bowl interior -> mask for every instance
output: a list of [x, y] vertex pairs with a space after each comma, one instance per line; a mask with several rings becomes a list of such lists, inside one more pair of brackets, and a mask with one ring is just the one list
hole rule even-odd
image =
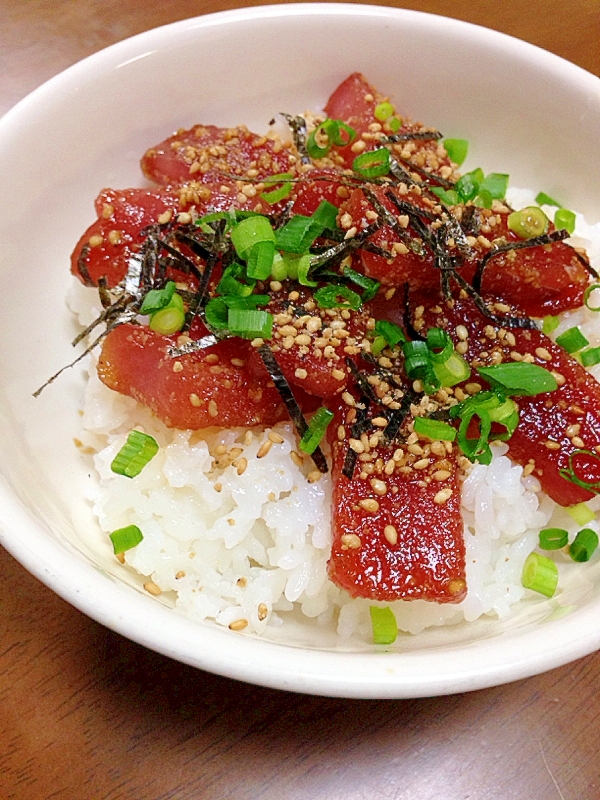
[[408, 696], [464, 690], [521, 677], [590, 652], [600, 641], [594, 619], [599, 603], [599, 568], [589, 569], [592, 580], [567, 592], [569, 621], [553, 602], [528, 604], [508, 620], [478, 622], [404, 638], [387, 655], [356, 641], [338, 644], [330, 632], [296, 623], [262, 641], [185, 620], [141, 593], [134, 577], [124, 580], [95, 524], [86, 496], [92, 479], [87, 461], [72, 444], [78, 431], [84, 384], [84, 367], [69, 370], [35, 400], [31, 393], [74, 357], [69, 343], [76, 330], [64, 303], [70, 282], [69, 257], [75, 242], [94, 218], [93, 201], [100, 188], [143, 185], [138, 160], [144, 150], [175, 130], [198, 122], [231, 125], [243, 122], [259, 133], [277, 113], [320, 109], [332, 89], [350, 72], [361, 71], [408, 115], [472, 143], [468, 166], [510, 173], [512, 184], [542, 190], [586, 214], [591, 222], [600, 220], [597, 187], [600, 183], [600, 81], [550, 54], [500, 34], [444, 18], [383, 7], [307, 4], [247, 9], [197, 18], [143, 34], [89, 58], [34, 92], [0, 122], [0, 240], [2, 244], [0, 315], [0, 477], [2, 542], [35, 574], [87, 613], [128, 636], [182, 660], [235, 677], [284, 688], [353, 696]]

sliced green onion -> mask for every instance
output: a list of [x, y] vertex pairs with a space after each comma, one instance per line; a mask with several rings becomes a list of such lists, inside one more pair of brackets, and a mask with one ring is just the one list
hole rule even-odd
[[322, 200], [317, 208], [311, 216], [314, 225], [319, 235], [327, 228], [334, 229], [336, 226], [336, 221], [339, 210], [337, 207], [328, 201]]
[[402, 120], [399, 117], [395, 116], [387, 120], [387, 124], [389, 128], [392, 133], [396, 133], [400, 128], [402, 124]]
[[460, 199], [458, 194], [454, 189], [447, 190], [440, 187], [431, 187], [430, 191], [436, 195], [444, 205], [449, 206], [454, 206], [460, 203]]
[[536, 196], [535, 201], [540, 206], [542, 205], [555, 206], [559, 208], [561, 207], [561, 204], [545, 193], [541, 192]]
[[149, 291], [145, 296], [139, 314], [146, 315], [159, 310], [167, 306], [170, 302], [175, 292], [176, 286], [175, 281], [168, 281], [162, 289], [154, 289]]
[[[185, 323], [185, 313], [183, 307], [183, 303], [179, 295], [175, 294], [168, 306], [157, 311], [152, 314], [149, 320], [149, 328], [162, 335], [169, 336], [181, 330]], [[179, 297], [179, 303], [174, 299]]]
[[367, 302], [375, 297], [380, 287], [380, 283], [371, 278], [356, 271], [349, 267], [345, 267], [342, 274], [353, 283], [363, 289], [362, 299], [363, 303]]
[[451, 387], [468, 379], [471, 374], [471, 368], [467, 361], [457, 352], [454, 349], [443, 363], [439, 363], [433, 362], [433, 372], [443, 387]]
[[600, 305], [596, 306], [590, 305], [589, 300], [592, 293], [596, 290], [600, 290], [600, 284], [596, 283], [587, 287], [584, 293], [583, 300], [584, 303], [589, 310], [596, 312], [600, 311]]
[[255, 285], [255, 281], [244, 283], [238, 280], [238, 278], [246, 278], [246, 269], [244, 265], [235, 262], [227, 267], [224, 271], [220, 280], [216, 288], [217, 293], [223, 295], [231, 295], [243, 297], [251, 294]]
[[[327, 156], [331, 147], [335, 145], [344, 147], [351, 143], [356, 136], [356, 131], [344, 122], [340, 120], [327, 119], [312, 131], [307, 140], [307, 151], [310, 157], [314, 159], [319, 159]], [[321, 144], [318, 142], [323, 139], [326, 139], [326, 144]]]
[[484, 191], [489, 193], [492, 199], [496, 199], [500, 200], [505, 198], [506, 193], [508, 186], [509, 178], [509, 174], [493, 173], [488, 173], [480, 184], [480, 192]]
[[570, 354], [577, 352], [589, 344], [588, 340], [578, 327], [571, 327], [556, 338], [556, 343], [565, 349]]
[[473, 199], [473, 205], [477, 207], [482, 208], [491, 209], [493, 204], [493, 198], [490, 192], [480, 187], [477, 195]]
[[568, 543], [568, 534], [567, 530], [559, 528], [548, 528], [540, 530], [539, 535], [539, 545], [541, 549], [548, 550], [556, 550], [565, 547]]
[[548, 315], [543, 318], [542, 328], [542, 332], [547, 335], [551, 333], [559, 326], [560, 322], [560, 318], [557, 316]]
[[333, 418], [334, 414], [325, 407], [320, 407], [315, 413], [310, 421], [307, 429], [300, 440], [299, 447], [302, 451], [308, 454], [312, 454], [316, 449], [320, 443], [330, 422]]
[[374, 114], [375, 118], [381, 122], [388, 120], [395, 112], [393, 105], [388, 102], [382, 102], [377, 105], [374, 110]]
[[584, 502], [568, 507], [565, 509], [574, 520], [580, 525], [585, 525], [592, 521], [596, 518], [596, 514], [589, 507], [585, 502]]
[[568, 209], [560, 208], [562, 209], [557, 210], [554, 217], [554, 223], [557, 229], [560, 230], [565, 229], [571, 236], [574, 232], [576, 224], [576, 214]]
[[522, 239], [527, 239], [539, 236], [545, 234], [548, 228], [549, 220], [541, 209], [535, 206], [530, 206], [518, 211], [513, 212], [508, 216], [507, 223], [509, 229]]
[[253, 309], [228, 308], [227, 328], [234, 334], [241, 337], [252, 339], [257, 338], [268, 339], [272, 339], [273, 315], [265, 311]]
[[209, 328], [215, 331], [219, 331], [227, 329], [228, 321], [228, 307], [225, 301], [221, 298], [212, 298], [207, 304], [205, 308], [205, 316], [206, 322]]
[[376, 357], [388, 346], [388, 342], [386, 340], [384, 336], [377, 336], [371, 344], [370, 349], [371, 355]]
[[291, 173], [281, 173], [269, 176], [262, 181], [267, 186], [274, 184], [281, 184], [276, 188], [267, 191], [263, 191], [260, 195], [261, 198], [271, 205], [275, 204], [288, 197], [292, 191], [293, 185], [291, 181], [293, 177]]
[[432, 440], [454, 441], [456, 437], [457, 433], [456, 429], [447, 423], [442, 421], [432, 419], [425, 417], [416, 417], [414, 420], [414, 431], [420, 435], [425, 436]]
[[569, 548], [569, 554], [574, 561], [579, 562], [588, 562], [598, 546], [598, 536], [595, 531], [589, 528], [584, 528], [578, 532], [573, 542]]
[[251, 279], [264, 281], [270, 276], [272, 268], [275, 251], [275, 245], [273, 241], [259, 241], [251, 247], [247, 254], [247, 275]]
[[398, 633], [398, 626], [394, 615], [390, 607], [385, 607], [371, 606], [369, 608], [373, 634], [373, 640], [375, 644], [379, 644], [386, 645], [395, 643]]
[[432, 367], [430, 357], [430, 351], [426, 342], [418, 340], [407, 341], [402, 344], [402, 348], [405, 359], [405, 371], [408, 377], [412, 379], [427, 379], [432, 371]]
[[494, 387], [498, 387], [506, 394], [515, 396], [517, 395], [534, 396], [538, 394], [556, 390], [558, 385], [553, 375], [546, 369], [537, 365], [523, 362], [510, 362], [488, 367], [476, 367], [477, 372], [481, 375]]
[[296, 267], [297, 279], [300, 284], [305, 286], [314, 287], [318, 286], [318, 281], [315, 281], [308, 278], [311, 265], [311, 257], [310, 253], [306, 253], [295, 259], [296, 263]]
[[250, 309], [255, 309], [259, 306], [268, 305], [271, 299], [272, 298], [268, 295], [253, 294], [247, 297], [243, 297], [226, 295], [221, 298], [227, 307], [227, 308]]
[[582, 366], [587, 367], [594, 366], [600, 363], [600, 347], [596, 347], [583, 350], [580, 354]]
[[119, 451], [111, 463], [111, 469], [114, 473], [128, 477], [133, 478], [140, 474], [142, 470], [158, 452], [159, 447], [155, 439], [151, 436], [137, 430], [133, 430], [129, 434], [126, 442]]
[[302, 215], [294, 215], [284, 226], [277, 230], [276, 235], [276, 245], [277, 249], [282, 251], [300, 254], [307, 252], [314, 240], [319, 234], [316, 229], [312, 218]]
[[355, 311], [359, 310], [362, 304], [362, 300], [359, 294], [344, 286], [338, 286], [330, 284], [317, 290], [314, 294], [314, 299], [320, 308], [344, 308], [351, 309]]
[[352, 165], [352, 169], [361, 176], [367, 178], [371, 178], [380, 177], [388, 174], [390, 167], [390, 152], [384, 147], [363, 153], [355, 158]]
[[[491, 430], [491, 421], [488, 413], [482, 410], [480, 411], [473, 407], [464, 410], [462, 415], [458, 433], [458, 444], [460, 448], [470, 461], [478, 461], [483, 464], [489, 464], [492, 456], [489, 444], [489, 438]], [[468, 430], [471, 422], [474, 417], [479, 418], [479, 433], [476, 439], [467, 436]]]
[[552, 597], [556, 590], [558, 583], [558, 569], [554, 561], [546, 557], [536, 553], [531, 553], [525, 560], [522, 573], [522, 585], [526, 588], [542, 594], [548, 597]]
[[569, 455], [568, 468], [564, 469], [559, 469], [559, 473], [562, 477], [591, 492], [600, 493], [600, 455], [595, 451], [583, 449], [577, 449]]
[[260, 215], [253, 215], [242, 220], [232, 228], [230, 236], [236, 251], [240, 257], [245, 259], [252, 247], [259, 242], [266, 241], [275, 242], [275, 234], [267, 217]]
[[271, 278], [276, 281], [283, 281], [288, 279], [288, 275], [287, 266], [282, 255], [277, 252], [275, 252], [271, 269]]
[[114, 554], [118, 555], [127, 551], [138, 545], [144, 538], [142, 533], [139, 527], [135, 525], [130, 525], [116, 530], [109, 534], [113, 547]]
[[459, 179], [455, 185], [455, 189], [463, 203], [473, 199], [478, 193], [480, 185], [484, 179], [484, 173], [479, 167], [477, 169], [465, 174]]
[[450, 160], [460, 167], [467, 157], [469, 146], [469, 142], [463, 139], [449, 138], [442, 141]]
[[392, 349], [398, 345], [398, 344], [406, 342], [406, 337], [402, 329], [394, 323], [383, 320], [378, 320], [375, 325], [375, 333], [383, 337], [389, 346]]

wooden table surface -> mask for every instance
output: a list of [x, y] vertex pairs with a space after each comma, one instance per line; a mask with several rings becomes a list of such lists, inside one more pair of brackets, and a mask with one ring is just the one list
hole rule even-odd
[[[351, 701], [302, 696], [252, 687], [184, 666], [132, 643], [80, 614], [32, 577], [4, 551], [0, 551], [0, 800], [185, 800], [189, 798], [291, 800], [597, 800], [600, 796], [599, 734], [600, 730], [600, 653], [563, 668], [506, 686], [452, 697], [402, 701]], [[0, 114], [49, 77], [83, 57], [137, 32], [180, 19], [243, 4], [224, 0], [164, 0], [155, 4], [146, 0], [0, 0]], [[501, 0], [425, 0], [401, 5], [463, 19], [507, 32], [548, 49], [600, 75], [599, 0]]]

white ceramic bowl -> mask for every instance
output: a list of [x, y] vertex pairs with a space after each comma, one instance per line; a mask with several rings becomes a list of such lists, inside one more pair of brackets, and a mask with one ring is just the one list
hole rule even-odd
[[483, 621], [403, 638], [396, 651], [383, 653], [368, 645], [338, 644], [325, 632], [317, 640], [299, 625], [262, 640], [185, 619], [121, 578], [124, 573], [109, 555], [83, 497], [90, 476], [72, 441], [77, 434], [83, 387], [82, 371], [71, 370], [35, 401], [32, 392], [73, 356], [69, 343], [75, 329], [63, 302], [69, 283], [69, 253], [81, 233], [93, 218], [92, 200], [101, 187], [139, 185], [138, 156], [177, 127], [203, 122], [225, 125], [243, 122], [260, 132], [275, 112], [318, 108], [342, 78], [358, 69], [410, 115], [472, 142], [471, 164], [511, 174], [513, 184], [543, 189], [597, 221], [600, 217], [600, 80], [553, 55], [497, 33], [457, 21], [404, 10], [356, 5], [303, 4], [252, 8], [191, 19], [139, 35], [92, 56], [43, 85], [0, 121], [0, 225], [2, 290], [0, 294], [0, 540], [24, 566], [77, 608], [127, 637], [184, 662], [231, 677], [283, 689], [349, 697], [411, 697], [465, 691], [517, 679], [566, 663], [597, 648], [600, 643], [600, 566], [588, 565], [595, 587], [572, 592], [572, 613], [563, 619], [543, 602], [502, 621]]

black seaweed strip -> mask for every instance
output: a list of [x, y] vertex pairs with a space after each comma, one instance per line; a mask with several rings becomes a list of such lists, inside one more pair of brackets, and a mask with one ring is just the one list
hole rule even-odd
[[[577, 259], [593, 278], [598, 279], [600, 276], [596, 270], [590, 263], [585, 256], [580, 253], [574, 248], [573, 249], [574, 255]], [[566, 245], [570, 247], [572, 245]]]
[[[124, 318], [115, 320], [112, 324], [108, 325], [106, 329], [78, 356], [71, 362], [59, 370], [53, 375], [40, 387], [33, 393], [33, 397], [37, 398], [45, 388], [55, 381], [62, 373], [74, 366], [92, 351], [108, 334], [112, 329], [123, 322], [133, 319], [136, 313], [132, 311], [121, 314]], [[101, 320], [97, 319], [86, 330], [91, 331]], [[81, 340], [81, 335], [74, 340], [73, 345]]]
[[458, 284], [473, 300], [476, 306], [481, 313], [499, 326], [512, 328], [535, 329], [538, 327], [534, 321], [528, 317], [504, 316], [499, 316], [492, 313], [487, 306], [480, 294], [457, 272], [453, 272], [452, 276]]
[[100, 301], [103, 309], [107, 309], [111, 306], [112, 302], [107, 286], [107, 281], [105, 276], [103, 276], [98, 279], [98, 292]]
[[151, 233], [147, 238], [141, 250], [142, 256], [142, 266], [139, 287], [144, 291], [155, 287], [155, 279], [158, 256], [158, 240], [155, 233]]
[[420, 130], [422, 131], [417, 131], [385, 135], [381, 137], [381, 142], [391, 143], [395, 143], [416, 140], [438, 140], [444, 137], [441, 132], [435, 130], [427, 131]]
[[447, 189], [454, 189], [455, 184], [420, 167], [409, 160], [396, 155], [397, 160], [407, 166], [411, 170], [420, 175], [427, 183], [441, 186]]
[[394, 409], [388, 418], [388, 424], [384, 433], [384, 443], [389, 446], [397, 439], [400, 429], [410, 409], [411, 404], [417, 399], [411, 392], [406, 392], [401, 402], [399, 409]]
[[361, 247], [364, 241], [370, 237], [379, 227], [381, 223], [375, 222], [366, 228], [358, 232], [353, 238], [345, 239], [341, 242], [328, 249], [324, 252], [311, 258], [311, 267], [310, 276], [314, 275], [319, 268], [341, 262], [347, 255]]
[[403, 322], [406, 331], [413, 340], [425, 341], [425, 338], [414, 327], [412, 323], [410, 304], [410, 296], [409, 298], [410, 288], [408, 281], [404, 283]]
[[163, 239], [159, 239], [157, 243], [170, 254], [178, 264], [180, 269], [187, 274], [193, 274], [200, 280], [203, 274], [195, 263]]
[[212, 333], [197, 340], [190, 341], [183, 345], [177, 347], [171, 346], [166, 350], [169, 357], [174, 358], [194, 353], [215, 345], [221, 340]]
[[[368, 414], [370, 401], [368, 397], [363, 397], [360, 403], [363, 407], [357, 407], [357, 416], [350, 430], [350, 438], [359, 439], [362, 433], [371, 426], [370, 422], [367, 418]], [[342, 474], [350, 480], [352, 480], [358, 455], [352, 448], [348, 446], [342, 470]]]
[[89, 244], [84, 244], [82, 247], [77, 259], [77, 268], [79, 273], [83, 280], [85, 285], [91, 287], [96, 286], [90, 275], [87, 267], [86, 260], [91, 248]]
[[473, 251], [467, 240], [466, 234], [459, 223], [453, 215], [448, 212], [446, 221], [444, 219], [444, 226], [446, 230], [446, 244], [449, 237], [451, 237], [454, 241], [459, 251], [464, 257], [469, 258], [473, 257]]
[[487, 253], [483, 257], [479, 263], [473, 278], [472, 285], [475, 291], [480, 293], [483, 274], [486, 267], [491, 259], [500, 254], [513, 250], [517, 250], [540, 246], [563, 240], [569, 236], [567, 230], [558, 230], [540, 236], [517, 242], [508, 242], [505, 244], [496, 245]]
[[464, 206], [460, 225], [466, 235], [479, 235], [481, 223], [480, 212], [476, 206]]
[[71, 343], [74, 348], [98, 325], [105, 322], [108, 327], [115, 317], [116, 318], [123, 314], [131, 314], [132, 318], [137, 315], [141, 301], [130, 295], [126, 294], [117, 299], [116, 301], [106, 308], [82, 331], [75, 337]]
[[286, 120], [292, 132], [293, 141], [296, 148], [301, 157], [302, 163], [310, 163], [311, 160], [306, 147], [306, 136], [307, 130], [306, 121], [301, 115], [294, 116], [280, 111], [282, 117]]
[[[308, 428], [308, 424], [279, 365], [269, 345], [264, 343], [257, 349], [271, 378], [285, 405], [289, 415], [301, 438]], [[326, 459], [320, 447], [318, 446], [312, 454], [312, 458], [318, 470], [323, 473], [328, 473], [328, 467]]]
[[204, 246], [200, 241], [189, 234], [181, 230], [175, 230], [173, 233], [173, 237], [183, 244], [187, 245], [194, 254], [203, 260], [207, 260], [212, 255], [213, 251]]
[[392, 213], [382, 204], [374, 193], [365, 186], [363, 193], [381, 218], [384, 225], [392, 228], [401, 241], [407, 245], [411, 250], [415, 251], [419, 248], [408, 231], [402, 227]]
[[366, 396], [373, 402], [381, 406], [381, 401], [377, 396], [373, 388], [369, 383], [366, 376], [360, 371], [353, 360], [348, 357], [346, 357], [345, 361], [355, 381], [362, 393]]

